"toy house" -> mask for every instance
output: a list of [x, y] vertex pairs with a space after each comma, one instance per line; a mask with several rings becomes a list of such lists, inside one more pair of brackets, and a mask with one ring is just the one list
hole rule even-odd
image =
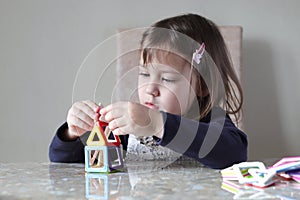
[[85, 148], [85, 172], [96, 172], [109, 173], [123, 168], [123, 159], [120, 140], [118, 136], [113, 134], [109, 128], [107, 123], [100, 121], [96, 121], [94, 127], [89, 136]]

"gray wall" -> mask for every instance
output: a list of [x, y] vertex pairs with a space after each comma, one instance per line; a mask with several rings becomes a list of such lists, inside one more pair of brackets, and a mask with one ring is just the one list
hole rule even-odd
[[261, 159], [269, 157], [278, 157], [300, 154], [300, 123], [298, 115], [300, 114], [300, 58], [299, 54], [300, 38], [300, 14], [298, 10], [300, 6], [300, 0], [229, 0], [225, 1], [209, 0], [163, 1], [159, 0], [145, 1], [136, 0], [128, 1], [90, 1], [79, 0], [75, 1], [67, 0], [62, 1], [28, 0], [0, 0], [0, 88], [1, 100], [0, 107], [0, 162], [48, 161], [48, 147], [57, 127], [66, 120], [66, 114], [72, 102], [72, 89], [76, 73], [85, 56], [99, 43], [115, 33], [116, 29], [123, 27], [144, 27], [161, 18], [189, 12], [197, 13], [206, 16], [220, 25], [240, 25], [244, 27], [243, 56], [243, 85], [246, 97], [245, 102], [245, 121], [246, 129], [249, 139], [249, 159]]

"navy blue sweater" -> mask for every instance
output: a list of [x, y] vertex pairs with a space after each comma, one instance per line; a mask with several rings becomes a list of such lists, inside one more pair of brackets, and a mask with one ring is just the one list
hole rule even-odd
[[[236, 127], [228, 115], [222, 110], [220, 109], [215, 112], [211, 113], [199, 121], [188, 119], [180, 116], [162, 112], [164, 123], [164, 131], [163, 138], [157, 142], [159, 145], [164, 146], [184, 155], [195, 159], [210, 168], [221, 169], [228, 167], [236, 163], [242, 162], [247, 160], [247, 145], [248, 147], [247, 137], [241, 130]], [[76, 162], [80, 163], [84, 163], [84, 144], [80, 138], [74, 141], [63, 141], [62, 136], [65, 132], [68, 126], [65, 122], [57, 131], [49, 147], [49, 157], [51, 162], [59, 162], [72, 163]], [[128, 139], [128, 135], [120, 136], [124, 151], [127, 149]]]

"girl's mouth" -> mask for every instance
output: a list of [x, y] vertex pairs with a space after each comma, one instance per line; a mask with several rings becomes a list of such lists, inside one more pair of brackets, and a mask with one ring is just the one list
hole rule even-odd
[[157, 110], [160, 108], [154, 104], [149, 102], [145, 102], [145, 105], [151, 109]]

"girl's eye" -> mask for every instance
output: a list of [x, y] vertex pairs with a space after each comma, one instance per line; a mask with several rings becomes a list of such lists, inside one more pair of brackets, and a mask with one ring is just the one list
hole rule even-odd
[[139, 72], [139, 76], [146, 77], [150, 77], [150, 74], [145, 72]]
[[166, 82], [171, 83], [175, 82], [175, 80], [167, 78], [162, 78], [162, 81]]

